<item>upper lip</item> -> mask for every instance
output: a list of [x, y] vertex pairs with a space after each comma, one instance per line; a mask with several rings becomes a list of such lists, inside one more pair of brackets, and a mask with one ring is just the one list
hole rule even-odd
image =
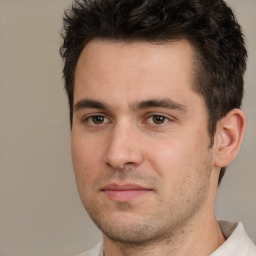
[[120, 191], [133, 190], [152, 190], [147, 188], [146, 188], [142, 186], [136, 184], [132, 184], [128, 183], [122, 184], [112, 183], [107, 185], [102, 188], [103, 191], [108, 190]]

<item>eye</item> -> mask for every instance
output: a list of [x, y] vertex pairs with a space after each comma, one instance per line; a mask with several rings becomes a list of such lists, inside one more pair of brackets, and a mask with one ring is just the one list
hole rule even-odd
[[87, 121], [89, 124], [94, 125], [99, 125], [104, 124], [109, 122], [109, 121], [105, 116], [101, 115], [93, 115], [88, 117], [84, 120]]
[[170, 119], [165, 116], [161, 115], [153, 115], [151, 116], [147, 119], [150, 124], [159, 125], [160, 125], [164, 124], [170, 120]]

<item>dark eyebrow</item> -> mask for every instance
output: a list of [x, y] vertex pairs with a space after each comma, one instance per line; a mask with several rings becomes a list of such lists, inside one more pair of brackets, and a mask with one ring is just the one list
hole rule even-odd
[[[169, 99], [151, 99], [134, 103], [129, 107], [133, 110], [137, 110], [155, 107], [173, 109], [185, 111], [187, 107], [183, 105], [172, 100], [168, 98]], [[101, 109], [105, 110], [108, 109], [107, 105], [99, 101], [85, 98], [85, 99], [80, 100], [74, 105], [73, 110], [74, 112], [77, 111], [87, 108], [92, 108]]]
[[87, 99], [83, 99], [79, 101], [74, 105], [73, 110], [75, 111], [73, 112], [86, 108], [90, 108], [103, 109], [107, 109], [107, 106], [101, 102], [97, 101], [98, 100]]
[[176, 102], [168, 98], [169, 99], [151, 99], [136, 103], [137, 104], [134, 104], [132, 108], [135, 109], [142, 109], [154, 107], [159, 107], [171, 109], [175, 109], [179, 110], [184, 111], [186, 110], [186, 106]]

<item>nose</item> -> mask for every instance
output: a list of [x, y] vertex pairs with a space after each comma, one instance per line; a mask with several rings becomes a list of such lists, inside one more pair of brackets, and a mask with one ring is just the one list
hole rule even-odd
[[141, 146], [139, 141], [138, 135], [139, 131], [136, 131], [136, 128], [125, 124], [121, 125], [121, 124], [115, 126], [111, 132], [107, 149], [106, 154], [106, 161], [108, 165], [116, 169], [121, 169], [128, 166], [133, 168], [138, 166], [142, 163], [143, 159], [143, 154]]

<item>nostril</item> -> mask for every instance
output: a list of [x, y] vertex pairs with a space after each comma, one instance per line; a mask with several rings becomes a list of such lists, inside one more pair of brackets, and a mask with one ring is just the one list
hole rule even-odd
[[126, 166], [133, 165], [135, 163], [131, 162], [128, 162], [123, 165]]

